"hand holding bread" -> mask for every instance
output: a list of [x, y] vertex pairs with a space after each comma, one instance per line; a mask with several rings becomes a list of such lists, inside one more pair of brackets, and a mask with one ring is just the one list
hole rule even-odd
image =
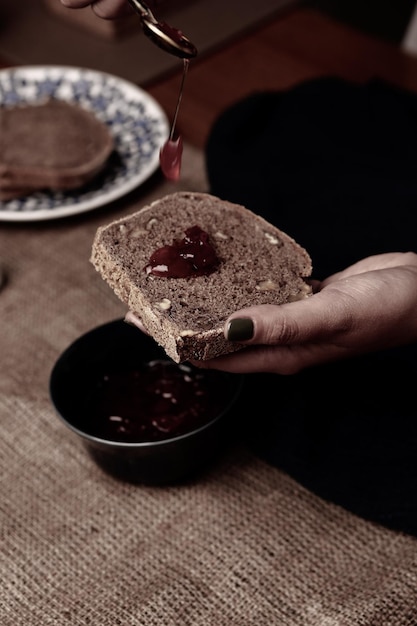
[[[395, 252], [368, 257], [321, 282], [309, 280], [313, 267], [307, 252], [292, 239], [258, 216], [241, 207], [206, 194], [182, 192], [168, 196], [134, 214], [99, 229], [93, 245], [92, 263], [129, 309], [126, 319], [154, 337], [175, 361], [191, 360], [195, 365], [237, 373], [267, 372], [281, 374], [291, 374], [315, 365], [417, 341], [417, 254]], [[183, 230], [198, 220], [209, 234], [221, 261], [219, 269], [210, 274], [192, 278], [164, 278], [145, 273], [153, 251], [183, 236]], [[315, 283], [314, 295], [310, 286]]]
[[[312, 292], [307, 280], [312, 270], [311, 261], [307, 252], [290, 237], [259, 216], [241, 206], [204, 193], [178, 192], [166, 196], [126, 217], [99, 228], [94, 239], [91, 258], [92, 263], [116, 294], [141, 321], [147, 333], [152, 335], [174, 361], [205, 360], [243, 348], [242, 343], [225, 339], [223, 327], [230, 314], [241, 308], [266, 304], [276, 305], [308, 297]], [[175, 257], [169, 261], [165, 277], [160, 264], [156, 274], [149, 269], [153, 255], [163, 247]], [[207, 267], [206, 257], [197, 262], [198, 252], [193, 245], [202, 248], [208, 235], [208, 247], [205, 254], [213, 250], [220, 261]], [[178, 250], [182, 263], [190, 261], [190, 272], [172, 276], [172, 267], [177, 265], [175, 255]], [[187, 248], [187, 240], [195, 230], [203, 234]]]
[[225, 336], [234, 336], [235, 341], [241, 329], [240, 339], [248, 348], [238, 353], [195, 364], [206, 367], [236, 373], [267, 372], [286, 375], [296, 373], [309, 367], [358, 355], [414, 343], [417, 338], [417, 254], [413, 252], [395, 252], [368, 257], [317, 284], [317, 291], [308, 299], [278, 306], [264, 305], [246, 308], [232, 314], [225, 323]]

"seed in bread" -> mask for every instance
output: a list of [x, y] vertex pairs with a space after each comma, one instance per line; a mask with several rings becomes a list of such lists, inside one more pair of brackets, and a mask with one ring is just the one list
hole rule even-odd
[[88, 182], [103, 169], [114, 147], [113, 137], [107, 125], [96, 117], [93, 113], [76, 104], [54, 99], [50, 99], [40, 103], [18, 105], [0, 108], [0, 193], [3, 198], [18, 197], [40, 189], [68, 190], [80, 187]]
[[[92, 248], [91, 262], [120, 299], [142, 322], [146, 330], [165, 350], [174, 361], [205, 360], [240, 349], [244, 345], [227, 341], [223, 332], [224, 323], [232, 312], [251, 305], [270, 304], [278, 305], [310, 296], [311, 289], [306, 280], [312, 273], [311, 260], [307, 252], [288, 235], [244, 207], [204, 193], [178, 192], [166, 196], [132, 214], [97, 229]], [[149, 261], [156, 250], [183, 240], [185, 231], [195, 226], [206, 233], [219, 261], [216, 271], [177, 278], [158, 276], [149, 271]]]

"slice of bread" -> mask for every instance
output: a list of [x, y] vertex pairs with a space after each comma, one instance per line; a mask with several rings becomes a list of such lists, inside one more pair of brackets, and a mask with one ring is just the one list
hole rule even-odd
[[4, 202], [25, 196], [30, 194], [35, 190], [28, 188], [11, 188], [3, 190], [0, 182], [0, 201]]
[[113, 137], [107, 125], [90, 112], [75, 104], [59, 100], [51, 99], [41, 103], [0, 108], [0, 194], [4, 197], [18, 197], [39, 189], [67, 190], [80, 187], [88, 182], [103, 169], [114, 147]]
[[[91, 262], [102, 277], [132, 312], [140, 318], [146, 330], [165, 350], [174, 361], [204, 360], [243, 348], [242, 344], [228, 342], [223, 335], [223, 324], [232, 312], [251, 305], [272, 304], [278, 305], [310, 296], [311, 289], [306, 280], [312, 273], [311, 260], [307, 252], [289, 236], [257, 215], [243, 207], [204, 193], [178, 192], [166, 196], [128, 216], [98, 228], [92, 247]], [[196, 225], [209, 235], [209, 240], [220, 261], [218, 268], [211, 273], [183, 278], [158, 277], [146, 271], [151, 257], [156, 250], [184, 239], [185, 230]]]

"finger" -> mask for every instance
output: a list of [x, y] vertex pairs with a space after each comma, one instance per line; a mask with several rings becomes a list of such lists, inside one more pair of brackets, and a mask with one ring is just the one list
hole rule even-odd
[[147, 334], [148, 334], [145, 328], [142, 323], [141, 319], [132, 312], [128, 311], [125, 316], [124, 321], [129, 324], [136, 327], [143, 332]]
[[352, 328], [351, 300], [342, 293], [337, 293], [329, 288], [304, 300], [281, 305], [264, 305], [246, 308], [230, 316], [226, 323], [225, 330], [225, 336], [230, 341], [242, 342], [246, 344], [283, 345], [299, 344], [320, 339], [325, 334], [326, 336], [348, 332]]
[[75, 8], [73, 9], [83, 8], [92, 4], [91, 0], [61, 0], [61, 4], [66, 7], [69, 8]]
[[415, 266], [417, 265], [417, 255], [413, 252], [393, 252], [370, 256], [363, 259], [337, 273], [325, 279], [322, 283], [322, 287], [343, 278], [364, 273], [369, 271], [386, 269], [404, 266], [406, 265]]
[[305, 346], [250, 346], [236, 352], [205, 361], [193, 361], [193, 364], [201, 369], [214, 369], [236, 374], [269, 373], [284, 375], [290, 375], [295, 374], [308, 367], [344, 358], [350, 354], [346, 348], [335, 346], [311, 345]]
[[98, 16], [104, 19], [111, 19], [124, 16], [131, 14], [133, 10], [127, 0], [96, 0], [91, 3], [94, 13]]

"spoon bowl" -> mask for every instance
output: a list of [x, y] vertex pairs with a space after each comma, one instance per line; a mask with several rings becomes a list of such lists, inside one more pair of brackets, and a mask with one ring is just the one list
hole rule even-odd
[[187, 37], [179, 30], [162, 21], [157, 20], [150, 9], [144, 2], [136, 0], [129, 0], [129, 3], [140, 17], [141, 25], [144, 33], [153, 43], [166, 52], [183, 59], [191, 59], [197, 55], [197, 49]]

